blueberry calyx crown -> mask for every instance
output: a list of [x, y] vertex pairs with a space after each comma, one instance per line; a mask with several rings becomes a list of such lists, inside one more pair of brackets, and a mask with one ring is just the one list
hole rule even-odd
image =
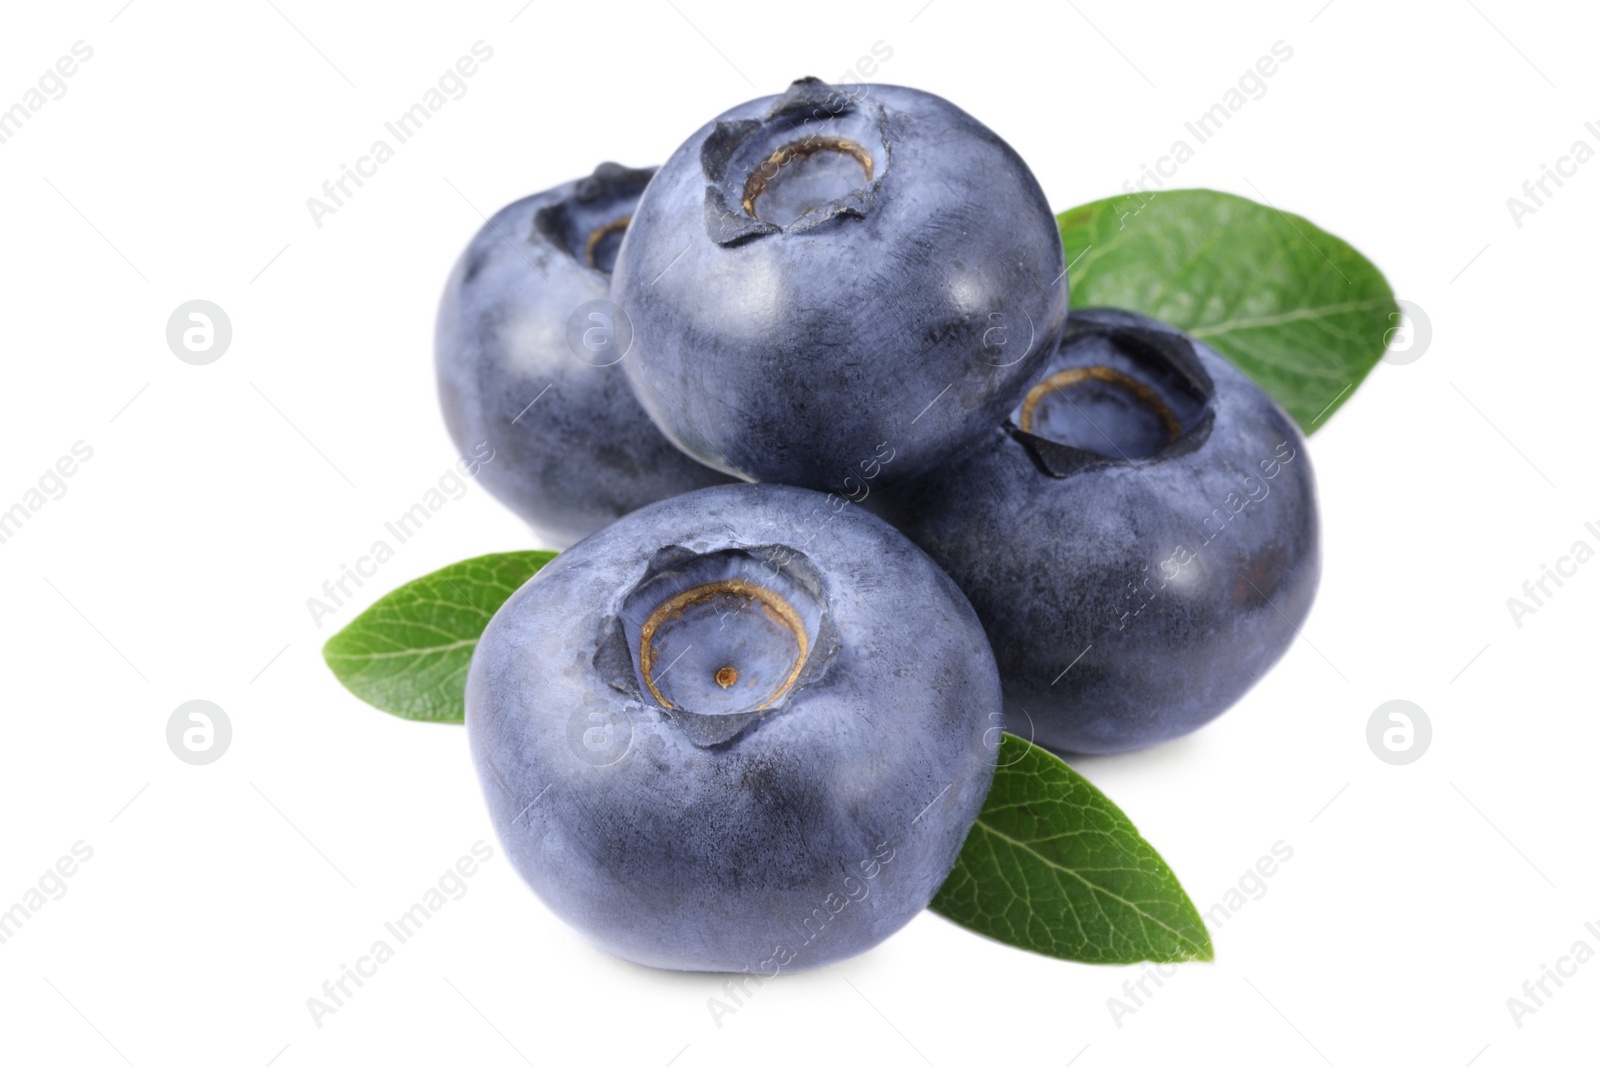
[[[714, 714], [737, 714], [739, 710], [760, 711], [771, 705], [790, 689], [806, 662], [810, 637], [797, 611], [780, 592], [736, 577], [694, 585], [659, 604], [640, 627], [639, 671], [651, 695], [667, 710], [677, 707], [673, 698], [662, 691], [667, 684], [661, 662], [664, 652], [671, 654], [670, 631], [698, 614], [715, 613], [720, 627], [726, 624], [729, 613], [758, 612], [764, 617], [755, 621], [774, 636], [780, 677], [766, 679], [768, 684], [743, 703], [755, 705], [731, 711], [719, 708], [707, 712]], [[745, 687], [758, 685], [748, 662], [751, 656], [747, 640], [740, 640], [739, 647], [714, 658], [728, 660], [710, 670], [710, 681], [725, 691], [741, 679], [739, 662], [746, 662]], [[692, 679], [682, 697], [693, 701], [703, 685]], [[693, 650], [686, 646], [679, 657]], [[787, 660], [787, 673], [780, 669]]]
[[[789, 173], [783, 168], [800, 166], [816, 155], [833, 164], [832, 174], [812, 175], [812, 186], [835, 177], [850, 181], [852, 176], [847, 173], [849, 163], [855, 163], [864, 182], [868, 183], [872, 180], [875, 164], [870, 152], [855, 141], [840, 137], [809, 136], [801, 140], [781, 145], [770, 153], [746, 179], [741, 206], [748, 216], [759, 219], [758, 204], [764, 212], [770, 206], [762, 199], [772, 188], [783, 189], [777, 182]], [[773, 210], [780, 216], [789, 215], [791, 223], [818, 205], [805, 206], [804, 192]], [[836, 157], [848, 157], [843, 166], [846, 173], [838, 173], [840, 160]]]
[[810, 77], [794, 82], [761, 119], [719, 120], [701, 146], [701, 168], [706, 179], [705, 222], [708, 235], [719, 245], [734, 245], [759, 236], [787, 232], [803, 232], [837, 219], [864, 218], [876, 197], [877, 184], [889, 161], [884, 116], [870, 113], [852, 93]]
[[612, 645], [613, 686], [670, 716], [692, 743], [706, 748], [733, 740], [764, 715], [780, 708], [797, 687], [820, 680], [838, 647], [820, 575], [804, 556], [783, 545], [699, 553], [680, 545], [660, 552], [637, 584], [624, 596]]
[[1113, 464], [1133, 465], [1139, 461], [1191, 450], [1203, 443], [1211, 428], [1215, 387], [1188, 338], [1176, 332], [1139, 327], [1074, 324], [1069, 318], [1068, 331], [1045, 373], [1014, 411], [1006, 429], [1024, 445], [1044, 475], [1060, 478]]
[[611, 272], [621, 240], [640, 196], [656, 168], [629, 168], [616, 163], [600, 163], [592, 175], [578, 181], [572, 194], [537, 211], [534, 216], [532, 239], [545, 241], [585, 266], [605, 274]]

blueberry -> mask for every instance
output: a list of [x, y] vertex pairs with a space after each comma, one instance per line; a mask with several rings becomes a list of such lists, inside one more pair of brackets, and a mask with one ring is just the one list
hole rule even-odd
[[706, 489], [642, 508], [560, 555], [502, 605], [476, 647], [467, 681], [466, 716], [470, 745], [500, 841], [523, 878], [558, 915], [607, 952], [658, 968], [771, 974], [823, 964], [867, 950], [926, 907], [953, 864], [993, 776], [1002, 705], [998, 676], [981, 625], [953, 583], [903, 536], [859, 507], [830, 510], [825, 495], [781, 485], [734, 485]]
[[982, 619], [999, 663], [1005, 692], [1007, 728], [1062, 753], [1107, 753], [1137, 748], [1186, 734], [1214, 718], [1241, 697], [1287, 649], [1311, 607], [1320, 574], [1320, 543], [1313, 473], [1296, 425], [1265, 393], [1212, 349], [1155, 320], [1116, 310], [1073, 311], [1061, 345], [1004, 425], [953, 464], [874, 504], [956, 578]]
[[640, 201], [617, 261], [613, 296], [632, 318], [636, 343], [625, 365], [642, 404], [673, 441], [703, 462], [739, 477], [843, 492], [854, 498], [935, 465], [980, 435], [1018, 401], [1065, 325], [1067, 289], [1059, 230], [1036, 180], [1018, 155], [993, 132], [939, 96], [884, 84], [836, 88], [804, 78], [782, 95], [747, 102], [706, 125], [672, 154]]
[[475, 236], [450, 275], [439, 311], [436, 332], [436, 368], [446, 423], [457, 446], [466, 454], [487, 441], [495, 457], [480, 470], [482, 484], [557, 547], [564, 547], [626, 513], [655, 500], [728, 480], [685, 457], [663, 437], [638, 405], [618, 363], [629, 331], [608, 302], [609, 273], [633, 208], [654, 171], [602, 164], [593, 175], [517, 201], [498, 212]]

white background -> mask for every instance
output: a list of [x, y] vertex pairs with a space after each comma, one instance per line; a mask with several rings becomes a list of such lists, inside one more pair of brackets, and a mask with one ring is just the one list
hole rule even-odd
[[[1505, 202], [1600, 121], [1591, 9], [1500, 1], [1030, 5], [962, 0], [824, 6], [653, 0], [622, 11], [542, 0], [413, 5], [107, 0], [16, 8], [0, 37], [0, 107], [11, 105], [79, 39], [94, 55], [0, 152], [6, 350], [0, 507], [10, 507], [80, 439], [94, 455], [0, 552], [5, 708], [0, 734], [0, 909], [17, 902], [79, 840], [94, 853], [0, 953], [0, 1059], [81, 1064], [546, 1063], [1043, 1063], [1498, 1064], [1592, 1060], [1600, 960], [1584, 966], [1518, 1028], [1505, 1002], [1600, 924], [1594, 773], [1600, 733], [1592, 678], [1600, 561], [1585, 566], [1518, 627], [1505, 603], [1600, 520], [1593, 468], [1595, 240], [1600, 213], [1600, 160], [1586, 165], [1518, 228]], [[1294, 854], [1215, 935], [1217, 963], [1186, 966], [1120, 1021], [1107, 1005], [1141, 969], [1087, 967], [1026, 955], [925, 915], [868, 955], [769, 985], [716, 1024], [707, 1006], [721, 979], [650, 972], [597, 954], [542, 908], [499, 854], [343, 1008], [316, 1027], [305, 1002], [490, 830], [460, 729], [407, 723], [366, 707], [339, 687], [318, 654], [325, 637], [390, 587], [464, 556], [530, 546], [529, 533], [478, 486], [441, 513], [319, 630], [305, 604], [437, 481], [454, 459], [432, 393], [431, 324], [443, 276], [486, 212], [610, 160], [655, 164], [706, 118], [807, 73], [833, 79], [881, 42], [893, 51], [876, 77], [943, 94], [992, 126], [1027, 158], [1058, 209], [1118, 192], [1281, 39], [1294, 56], [1172, 182], [1266, 197], [1353, 241], [1432, 322], [1432, 343], [1415, 363], [1382, 366], [1311, 441], [1325, 516], [1326, 576], [1303, 639], [1244, 702], [1199, 735], [1149, 752], [1076, 764], [1129, 813], [1206, 911], [1281, 840]], [[306, 203], [481, 38], [495, 54], [430, 124], [319, 229]], [[233, 321], [232, 347], [209, 367], [180, 363], [163, 336], [172, 309], [196, 297], [218, 302]], [[235, 736], [219, 763], [186, 766], [164, 740], [172, 709], [198, 697], [225, 708]], [[1397, 697], [1426, 709], [1435, 738], [1418, 763], [1386, 766], [1366, 746], [1367, 717]]]

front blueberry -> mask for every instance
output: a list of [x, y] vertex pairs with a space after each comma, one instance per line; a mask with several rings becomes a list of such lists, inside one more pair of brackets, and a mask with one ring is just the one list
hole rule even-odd
[[886, 85], [829, 86], [804, 78], [782, 95], [742, 104], [705, 126], [672, 155], [640, 201], [618, 257], [613, 293], [633, 321], [635, 340], [626, 370], [644, 407], [675, 443], [705, 463], [741, 477], [842, 492], [856, 499], [942, 461], [999, 421], [1027, 387], [1064, 327], [1068, 296], [1061, 240], [1043, 193], [1022, 160], [995, 133], [938, 96]]
[[827, 963], [865, 950], [900, 928], [926, 906], [950, 870], [986, 794], [995, 766], [1001, 696], [994, 662], [978, 620], [950, 579], [893, 529], [857, 507], [831, 508], [825, 495], [790, 487], [739, 485], [706, 489], [640, 509], [557, 557], [499, 609], [474, 653], [465, 696], [470, 745], [497, 832], [522, 877], [555, 912], [607, 952], [654, 967], [770, 975]]
[[972, 601], [990, 636], [1005, 687], [1007, 729], [1062, 753], [1106, 753], [1142, 747], [1190, 732], [1217, 716], [1245, 693], [1287, 649], [1311, 607], [1320, 574], [1320, 544], [1314, 481], [1303, 438], [1289, 417], [1258, 387], [1212, 349], [1155, 320], [1124, 311], [1074, 310], [1062, 343], [1003, 426], [953, 464], [874, 504], [949, 572]]
[[517, 201], [498, 212], [474, 237], [447, 281], [436, 325], [436, 366], [443, 411], [452, 439], [463, 452], [476, 452], [485, 441], [494, 453], [478, 474], [484, 485], [556, 547], [564, 547], [626, 513], [656, 500], [728, 480], [684, 456], [662, 436], [639, 406], [618, 364], [632, 330], [608, 299], [609, 276], [629, 218], [653, 171], [602, 164], [593, 175]]

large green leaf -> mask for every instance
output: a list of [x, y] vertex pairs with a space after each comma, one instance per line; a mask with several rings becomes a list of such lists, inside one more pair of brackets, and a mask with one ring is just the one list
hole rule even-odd
[[1214, 955], [1209, 935], [1194, 905], [1166, 864], [1113, 802], [1058, 758], [1014, 735], [1004, 734], [994, 784], [953, 870], [930, 907], [958, 924], [1001, 942], [1061, 959], [1110, 964], [1210, 960]]
[[1382, 273], [1353, 247], [1301, 217], [1236, 196], [1208, 190], [1176, 190], [1120, 196], [1083, 205], [1058, 216], [1070, 272], [1071, 300], [1073, 307], [1115, 307], [1151, 315], [1213, 345], [1268, 391], [1309, 434], [1346, 400], [1381, 357], [1399, 320], [1395, 296]]
[[381, 598], [325, 643], [324, 658], [342, 684], [364, 701], [402, 718], [438, 722], [461, 722], [464, 716], [465, 677], [474, 647], [496, 609], [556, 554], [548, 551], [521, 551], [481, 556], [456, 563], [412, 581]]

